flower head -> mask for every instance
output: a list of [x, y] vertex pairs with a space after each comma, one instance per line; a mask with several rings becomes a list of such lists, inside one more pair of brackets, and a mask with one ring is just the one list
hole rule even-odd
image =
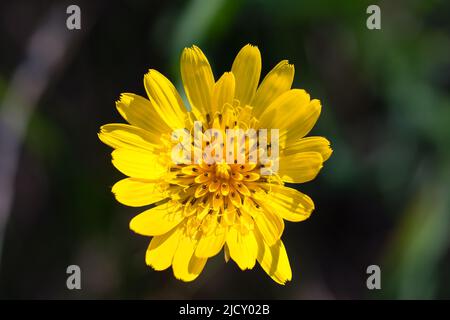
[[129, 206], [155, 205], [130, 220], [130, 228], [138, 234], [153, 237], [146, 253], [146, 263], [157, 271], [172, 267], [175, 277], [184, 281], [192, 281], [201, 273], [208, 259], [224, 250], [225, 260], [233, 259], [242, 270], [252, 269], [257, 261], [269, 276], [278, 283], [283, 284], [291, 279], [292, 275], [287, 253], [281, 239], [284, 228], [284, 220], [298, 222], [308, 218], [314, 208], [313, 201], [306, 195], [283, 184], [301, 183], [313, 180], [333, 151], [324, 137], [304, 137], [312, 128], [320, 115], [321, 107], [319, 100], [313, 99], [303, 90], [291, 88], [295, 68], [285, 60], [277, 64], [260, 83], [261, 57], [257, 46], [245, 45], [235, 59], [230, 72], [225, 72], [216, 82], [207, 59], [199, 47], [185, 48], [181, 57], [181, 74], [185, 92], [190, 105], [188, 110], [173, 84], [157, 70], [151, 70], [143, 77], [148, 99], [135, 94], [123, 93], [116, 105], [119, 112], [129, 124], [109, 124], [102, 126], [99, 136], [102, 141], [113, 148], [112, 161], [115, 167], [128, 177], [116, 183], [112, 189], [118, 201]]

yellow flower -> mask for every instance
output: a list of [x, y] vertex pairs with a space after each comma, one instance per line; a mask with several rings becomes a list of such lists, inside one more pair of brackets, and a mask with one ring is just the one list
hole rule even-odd
[[[129, 206], [155, 205], [132, 219], [129, 228], [140, 235], [153, 237], [146, 253], [146, 263], [156, 270], [164, 270], [172, 266], [175, 277], [184, 281], [192, 281], [201, 273], [208, 259], [218, 254], [223, 248], [226, 261], [232, 258], [242, 270], [252, 269], [257, 261], [268, 275], [278, 283], [283, 284], [292, 279], [292, 274], [285, 247], [280, 239], [284, 229], [284, 220], [298, 222], [308, 218], [315, 206], [307, 195], [288, 187], [284, 183], [303, 183], [314, 179], [332, 152], [329, 141], [322, 137], [304, 137], [313, 127], [321, 112], [320, 100], [313, 99], [303, 90], [291, 88], [295, 68], [285, 60], [277, 64], [260, 83], [261, 57], [257, 46], [245, 45], [235, 58], [230, 72], [225, 72], [216, 82], [207, 58], [197, 46], [184, 49], [181, 58], [181, 74], [185, 92], [190, 104], [190, 111], [187, 110], [179, 94], [171, 82], [157, 70], [151, 70], [143, 77], [148, 99], [135, 94], [123, 93], [116, 105], [119, 112], [129, 124], [109, 124], [102, 126], [99, 136], [102, 141], [113, 148], [112, 164], [128, 177], [116, 183], [111, 190], [118, 201]], [[270, 129], [270, 141], [248, 136], [227, 137], [229, 129]], [[228, 139], [219, 140], [216, 133], [207, 135], [208, 128], [224, 134]], [[219, 157], [220, 161], [208, 161], [204, 151], [209, 147], [211, 157]], [[223, 160], [228, 154], [233, 154], [233, 162]], [[237, 156], [243, 156], [245, 161], [237, 161]], [[272, 143], [274, 136], [277, 151]], [[174, 156], [178, 153], [186, 159]]]

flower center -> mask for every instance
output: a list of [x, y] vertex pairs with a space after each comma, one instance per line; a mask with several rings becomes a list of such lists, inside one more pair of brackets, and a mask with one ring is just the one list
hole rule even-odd
[[[244, 224], [242, 228], [250, 229], [254, 221], [248, 213], [261, 211], [260, 195], [270, 191], [268, 184], [277, 183], [276, 176], [261, 176], [261, 168], [265, 167], [259, 156], [261, 153], [259, 136], [247, 134], [235, 134], [228, 136], [230, 130], [245, 130], [255, 127], [255, 119], [250, 116], [250, 110], [246, 108], [237, 108], [225, 105], [221, 113], [213, 115], [205, 114], [205, 123], [193, 122], [191, 128], [183, 130], [189, 143], [177, 150], [186, 152], [180, 159], [188, 158], [189, 161], [180, 163], [173, 160], [170, 164], [170, 171], [169, 184], [178, 187], [173, 189], [172, 198], [183, 206], [184, 214], [190, 221], [187, 225], [190, 234], [194, 235], [199, 230], [205, 230], [215, 224], [228, 225], [234, 224], [236, 218]], [[197, 154], [201, 155], [200, 159], [194, 157]], [[264, 139], [263, 144], [268, 144]]]
[[215, 172], [217, 177], [224, 180], [228, 180], [230, 176], [230, 173], [231, 169], [229, 165], [224, 161], [226, 160], [222, 160], [220, 163], [216, 163], [216, 168]]

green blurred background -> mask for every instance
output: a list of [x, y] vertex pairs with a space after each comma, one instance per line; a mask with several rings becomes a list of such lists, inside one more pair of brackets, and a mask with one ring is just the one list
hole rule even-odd
[[[224, 0], [95, 2], [33, 1], [16, 0], [0, 2], [0, 118], [2, 151], [1, 225], [0, 298], [115, 298], [161, 299], [174, 298], [357, 299], [379, 298], [384, 299], [450, 298], [450, 237], [450, 150], [450, 1], [402, 1]], [[296, 66], [294, 86], [305, 89], [323, 102], [322, 115], [312, 134], [326, 136], [332, 143], [334, 153], [316, 180], [298, 187], [314, 199], [317, 211], [304, 223], [287, 223], [283, 239], [286, 244], [293, 272], [293, 280], [284, 287], [276, 284], [259, 267], [242, 273], [234, 262], [225, 265], [222, 253], [210, 260], [200, 277], [192, 284], [175, 280], [171, 270], [156, 272], [145, 265], [144, 256], [149, 239], [132, 233], [127, 224], [141, 209], [125, 207], [115, 201], [109, 189], [121, 176], [110, 163], [110, 150], [97, 139], [98, 128], [103, 124], [122, 121], [113, 104], [122, 92], [145, 94], [142, 78], [150, 67], [164, 73], [180, 88], [179, 57], [182, 49], [193, 44], [200, 46], [208, 57], [217, 77], [229, 69], [236, 53], [248, 42], [261, 48], [264, 75], [280, 60], [287, 59]], [[65, 28], [66, 8], [70, 3], [81, 6], [82, 30], [69, 31]], [[80, 265], [82, 273], [82, 291], [66, 289], [66, 267], [72, 264]], [[366, 268], [373, 264], [380, 265], [382, 289], [371, 291], [366, 288]], [[381, 30], [368, 30], [366, 9], [372, 3], [381, 7]], [[12, 123], [24, 126], [22, 131], [5, 130]]]

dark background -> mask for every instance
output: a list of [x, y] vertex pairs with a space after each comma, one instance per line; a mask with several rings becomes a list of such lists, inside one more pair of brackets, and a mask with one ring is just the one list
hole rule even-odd
[[[0, 1], [0, 124], [14, 129], [1, 131], [0, 194], [3, 208], [0, 214], [0, 298], [146, 298], [262, 298], [273, 299], [450, 298], [449, 252], [450, 202], [450, 94], [450, 1], [300, 1], [226, 0], [94, 2], [34, 1]], [[149, 239], [132, 233], [127, 224], [141, 209], [125, 207], [115, 201], [109, 188], [122, 177], [110, 164], [110, 149], [99, 141], [96, 134], [103, 123], [123, 122], [113, 105], [123, 91], [145, 95], [142, 78], [150, 67], [166, 75], [180, 88], [179, 57], [182, 49], [193, 44], [199, 45], [208, 57], [217, 78], [230, 68], [236, 54], [247, 42], [257, 45], [262, 53], [264, 75], [280, 60], [287, 59], [296, 66], [294, 86], [305, 89], [323, 102], [322, 115], [312, 134], [326, 136], [332, 143], [334, 153], [316, 180], [298, 187], [314, 199], [317, 211], [304, 223], [287, 223], [283, 239], [287, 247], [294, 279], [284, 287], [276, 284], [258, 267], [242, 273], [234, 262], [224, 263], [223, 253], [209, 260], [205, 270], [194, 283], [184, 283], [173, 278], [171, 269], [158, 273], [145, 265], [144, 256]], [[66, 289], [66, 267], [72, 264], [80, 265], [82, 273], [82, 291]], [[66, 30], [66, 8], [70, 3], [81, 6], [82, 30]], [[382, 290], [371, 291], [366, 288], [366, 269], [371, 263], [381, 267]], [[368, 30], [366, 9], [372, 3], [381, 7], [381, 30]]]

